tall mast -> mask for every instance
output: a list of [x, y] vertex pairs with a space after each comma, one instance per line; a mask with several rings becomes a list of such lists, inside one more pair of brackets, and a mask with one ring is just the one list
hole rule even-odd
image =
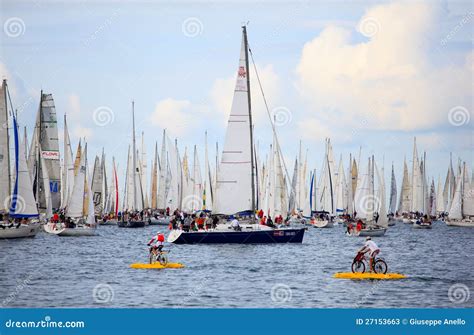
[[133, 130], [132, 135], [133, 139], [132, 146], [132, 162], [133, 172], [132, 176], [133, 180], [132, 179], [133, 185], [133, 194], [134, 198], [133, 200], [133, 204], [135, 211], [138, 207], [137, 204], [136, 183], [136, 149], [135, 128], [134, 107], [134, 102], [132, 99], [132, 124]]
[[256, 208], [255, 199], [255, 183], [254, 158], [253, 135], [253, 128], [251, 106], [251, 96], [250, 87], [249, 66], [248, 51], [249, 51], [247, 35], [246, 26], [242, 26], [243, 30], [245, 50], [245, 59], [247, 78], [247, 90], [248, 104], [249, 116], [250, 138], [250, 146], [251, 154], [250, 152], [251, 160], [251, 188], [252, 196], [251, 194], [252, 204], [252, 212], [254, 213]]

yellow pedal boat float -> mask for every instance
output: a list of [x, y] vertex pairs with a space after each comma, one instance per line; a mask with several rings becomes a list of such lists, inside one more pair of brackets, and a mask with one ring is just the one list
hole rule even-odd
[[159, 263], [150, 264], [146, 263], [134, 263], [130, 265], [131, 268], [138, 269], [156, 269], [175, 268], [183, 268], [184, 266], [183, 264], [179, 263], [169, 263], [165, 265], [163, 265]]
[[391, 280], [402, 279], [406, 278], [406, 276], [402, 274], [396, 273], [388, 273], [384, 274], [372, 273], [359, 273], [346, 272], [342, 273], [338, 273], [334, 274], [333, 278], [344, 279], [365, 280], [365, 279], [386, 280]]

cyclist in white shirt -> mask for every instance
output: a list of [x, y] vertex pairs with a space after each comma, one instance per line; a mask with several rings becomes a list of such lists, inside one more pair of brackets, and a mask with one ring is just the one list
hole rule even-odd
[[373, 263], [376, 256], [380, 253], [380, 249], [374, 241], [372, 241], [371, 237], [367, 235], [365, 245], [358, 251], [361, 253], [369, 253], [370, 261], [370, 268], [372, 272], [373, 270]]

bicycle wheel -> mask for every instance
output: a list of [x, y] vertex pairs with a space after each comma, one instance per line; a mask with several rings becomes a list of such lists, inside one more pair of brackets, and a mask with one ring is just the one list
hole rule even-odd
[[381, 259], [377, 259], [375, 262], [374, 267], [374, 271], [375, 273], [384, 274], [387, 272], [388, 268], [388, 267], [385, 261]]
[[161, 254], [159, 260], [161, 265], [166, 266], [168, 263], [168, 256], [165, 254]]
[[355, 273], [364, 273], [365, 271], [365, 266], [364, 262], [360, 261], [354, 261], [352, 264], [352, 272]]

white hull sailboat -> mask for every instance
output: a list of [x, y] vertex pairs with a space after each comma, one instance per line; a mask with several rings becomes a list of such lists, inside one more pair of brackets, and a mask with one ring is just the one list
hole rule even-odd
[[1, 88], [0, 107], [0, 121], [7, 127], [0, 127], [0, 142], [1, 146], [0, 151], [1, 156], [0, 161], [0, 192], [2, 196], [1, 204], [8, 207], [8, 214], [9, 220], [13, 219], [14, 222], [4, 221], [0, 223], [0, 239], [8, 239], [30, 237], [34, 237], [40, 229], [40, 225], [38, 220], [39, 215], [34, 196], [30, 173], [27, 165], [26, 156], [25, 143], [19, 143], [18, 125], [15, 114], [9, 114], [12, 115], [14, 150], [14, 175], [15, 177], [12, 190], [10, 187], [11, 183], [9, 142], [8, 123], [7, 86], [6, 80], [4, 80]]
[[460, 176], [456, 182], [454, 194], [446, 223], [448, 226], [457, 227], [474, 227], [474, 186], [469, 179], [469, 169], [464, 161]]

